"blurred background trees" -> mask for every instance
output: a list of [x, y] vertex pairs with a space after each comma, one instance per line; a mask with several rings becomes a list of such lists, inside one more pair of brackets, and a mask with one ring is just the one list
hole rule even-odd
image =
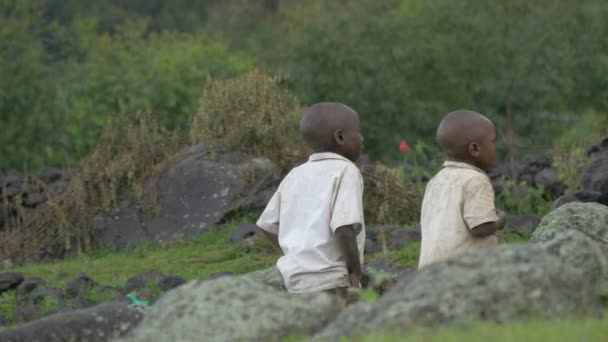
[[451, 110], [466, 108], [482, 111], [495, 120], [500, 132], [502, 154], [536, 152], [607, 132], [608, 100], [608, 20], [608, 3], [601, 0], [499, 0], [495, 1], [405, 0], [222, 0], [126, 0], [90, 1], [68, 0], [0, 0], [0, 168], [33, 169], [48, 165], [69, 166], [77, 162], [96, 142], [102, 126], [113, 120], [126, 120], [139, 111], [149, 111], [169, 129], [184, 130], [209, 79], [226, 79], [259, 67], [276, 76], [301, 99], [303, 105], [322, 100], [343, 101], [361, 113], [367, 152], [374, 158], [388, 162], [398, 158], [397, 144], [404, 139], [432, 144], [438, 119]]

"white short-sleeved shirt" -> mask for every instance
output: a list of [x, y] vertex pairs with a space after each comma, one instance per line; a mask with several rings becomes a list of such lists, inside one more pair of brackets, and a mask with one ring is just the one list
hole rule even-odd
[[475, 250], [497, 245], [498, 241], [496, 235], [480, 238], [471, 234], [469, 230], [481, 224], [498, 220], [494, 202], [494, 191], [487, 175], [481, 170], [467, 163], [446, 161], [438, 174], [433, 177], [426, 187], [421, 212], [421, 250], [419, 262], [419, 268], [423, 267], [432, 263], [448, 259], [463, 252]]
[[348, 225], [353, 225], [357, 232], [357, 244], [362, 264], [365, 234], [362, 198], [363, 190], [363, 181], [359, 169], [349, 160], [335, 153], [317, 153], [311, 155], [308, 162], [293, 169], [283, 180], [256, 224], [261, 228], [278, 236], [278, 240], [284, 255], [277, 261], [277, 266], [281, 273], [287, 290], [292, 293], [305, 293], [350, 286], [345, 260], [334, 235], [337, 228]]

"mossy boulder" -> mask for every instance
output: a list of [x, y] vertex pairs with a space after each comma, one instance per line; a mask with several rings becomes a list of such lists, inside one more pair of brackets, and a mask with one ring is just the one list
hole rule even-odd
[[538, 317], [553, 318], [584, 314], [601, 315], [602, 307], [598, 287], [604, 276], [606, 261], [597, 244], [583, 234], [576, 231], [562, 233], [552, 240], [542, 244], [505, 245], [495, 248], [462, 255], [449, 261], [438, 263], [422, 269], [413, 277], [404, 278], [391, 290], [372, 305], [364, 304], [350, 307], [315, 338], [319, 340], [336, 340], [343, 336], [353, 336], [379, 330], [405, 331], [420, 326], [437, 326], [458, 324], [481, 320], [500, 322]]
[[596, 203], [568, 203], [551, 212], [543, 218], [531, 237], [531, 242], [543, 242], [551, 239], [557, 234], [569, 230], [578, 230], [593, 240], [603, 244], [608, 244], [608, 206]]
[[122, 342], [187, 341], [274, 341], [289, 336], [309, 336], [318, 331], [338, 315], [340, 308], [338, 301], [333, 297], [324, 293], [308, 295], [294, 295], [274, 288], [249, 276], [225, 277], [213, 280], [201, 280], [193, 281], [169, 292], [156, 303], [139, 326]]

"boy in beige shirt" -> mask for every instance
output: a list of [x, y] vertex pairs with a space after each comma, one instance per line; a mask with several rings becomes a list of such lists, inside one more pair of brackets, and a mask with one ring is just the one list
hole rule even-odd
[[505, 226], [505, 217], [503, 212], [495, 208], [494, 199], [494, 191], [486, 172], [495, 166], [496, 155], [495, 148], [496, 133], [493, 123], [483, 115], [475, 112], [462, 110], [447, 114], [440, 123], [437, 132], [437, 140], [448, 157], [442, 168], [426, 186], [421, 213], [421, 251], [419, 261], [419, 268], [451, 258], [461, 253], [498, 245], [497, 232]]

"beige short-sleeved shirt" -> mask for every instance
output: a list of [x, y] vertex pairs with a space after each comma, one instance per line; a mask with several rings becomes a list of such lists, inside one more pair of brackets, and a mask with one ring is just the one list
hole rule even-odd
[[312, 155], [307, 163], [293, 169], [284, 179], [257, 222], [260, 228], [278, 235], [279, 243], [284, 255], [277, 261], [277, 266], [281, 273], [287, 290], [292, 293], [305, 293], [350, 286], [346, 264], [334, 234], [337, 228], [348, 225], [354, 225], [357, 231], [357, 244], [362, 264], [365, 234], [362, 198], [363, 190], [363, 181], [359, 169], [349, 160], [337, 154], [331, 153], [317, 153]]
[[419, 262], [419, 268], [423, 267], [432, 263], [448, 259], [463, 252], [475, 250], [497, 245], [498, 241], [496, 236], [492, 236], [481, 238], [473, 236], [469, 230], [481, 224], [498, 220], [494, 202], [494, 192], [490, 180], [484, 172], [474, 166], [460, 162], [446, 161], [440, 171], [426, 186], [421, 213], [421, 252]]

